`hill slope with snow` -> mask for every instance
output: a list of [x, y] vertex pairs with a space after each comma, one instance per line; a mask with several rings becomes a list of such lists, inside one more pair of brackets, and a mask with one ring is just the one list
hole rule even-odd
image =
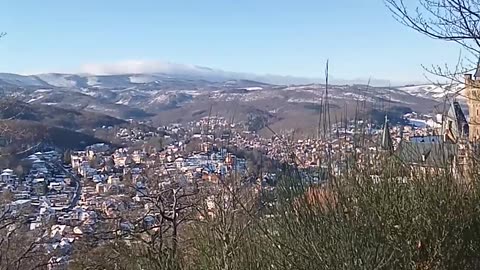
[[401, 87], [397, 88], [397, 89], [405, 92], [409, 94], [414, 96], [433, 99], [438, 100], [442, 100], [446, 97], [455, 97], [460, 100], [465, 99], [465, 85], [461, 84], [443, 85], [428, 84], [424, 85], [418, 85]]
[[[161, 124], [172, 122], [183, 122], [206, 116], [211, 106], [214, 114], [230, 117], [235, 113], [235, 119], [246, 119], [250, 113], [260, 113], [282, 128], [287, 127], [303, 129], [311, 128], [313, 123], [318, 122], [318, 111], [324, 104], [325, 85], [319, 84], [275, 85], [251, 80], [229, 78], [221, 81], [219, 77], [209, 80], [202, 76], [156, 73], [136, 73], [109, 75], [68, 74], [52, 73], [27, 76], [12, 74], [0, 73], [0, 84], [1, 94], [13, 96], [22, 101], [34, 105], [52, 105], [64, 108], [96, 112], [123, 119], [137, 118], [155, 120]], [[462, 92], [463, 85], [446, 86], [430, 85], [422, 85], [398, 87], [377, 87], [355, 84], [357, 85], [329, 85], [329, 103], [333, 114], [340, 119], [345, 112], [354, 114], [361, 105], [368, 110], [381, 111], [390, 107], [402, 112], [415, 111], [429, 113], [448, 96]]]

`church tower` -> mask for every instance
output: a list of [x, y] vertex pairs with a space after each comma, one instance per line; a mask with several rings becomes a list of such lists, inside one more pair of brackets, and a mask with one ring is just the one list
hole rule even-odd
[[442, 134], [444, 137], [444, 141], [453, 143], [457, 143], [466, 142], [469, 137], [470, 132], [468, 123], [459, 102], [453, 101], [450, 105], [449, 109], [444, 116], [444, 120], [442, 126]]
[[469, 115], [469, 138], [470, 142], [476, 142], [480, 140], [480, 61], [478, 66], [473, 79], [471, 74], [465, 74], [465, 85], [466, 93], [468, 101]]
[[388, 153], [389, 154], [393, 154], [394, 150], [393, 141], [391, 137], [389, 123], [387, 115], [386, 114], [382, 133], [380, 139], [380, 146], [381, 150]]

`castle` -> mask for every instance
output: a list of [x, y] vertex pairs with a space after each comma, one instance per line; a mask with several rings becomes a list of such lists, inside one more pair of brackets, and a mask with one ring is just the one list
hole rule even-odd
[[469, 119], [467, 120], [459, 102], [453, 101], [443, 116], [441, 128], [437, 129], [434, 136], [421, 137], [420, 140], [401, 140], [400, 144], [394, 150], [387, 119], [386, 120], [379, 144], [383, 152], [395, 156], [407, 166], [420, 169], [423, 171], [434, 170], [448, 170], [461, 179], [468, 179], [472, 177], [471, 173], [476, 166], [473, 162], [477, 159], [472, 158], [474, 154], [473, 150], [479, 150], [480, 134], [480, 63], [474, 75], [468, 74], [465, 75], [465, 86], [469, 115]]
[[469, 120], [469, 141], [473, 143], [477, 142], [480, 138], [480, 64], [475, 73], [473, 79], [471, 74], [465, 74], [465, 85], [466, 95], [468, 100]]

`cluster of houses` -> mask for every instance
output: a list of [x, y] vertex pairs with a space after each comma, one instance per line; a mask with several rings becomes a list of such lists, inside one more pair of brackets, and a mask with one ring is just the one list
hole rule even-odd
[[[62, 269], [66, 266], [65, 263], [71, 254], [72, 250], [72, 244], [75, 240], [75, 236], [63, 233], [67, 222], [64, 218], [65, 215], [69, 215], [72, 208], [75, 203], [75, 198], [79, 187], [77, 183], [62, 169], [57, 166], [61, 163], [61, 155], [53, 150], [47, 152], [38, 152], [29, 156], [23, 160], [24, 167], [28, 168], [28, 171], [21, 176], [17, 176], [12, 169], [4, 169], [1, 174], [0, 179], [0, 186], [2, 193], [11, 195], [8, 201], [2, 203], [2, 213], [6, 213], [7, 217], [17, 218], [21, 217], [25, 218], [28, 226], [31, 231], [49, 232], [43, 234], [42, 239], [34, 239], [31, 241], [40, 241], [46, 253], [57, 254], [50, 259], [49, 268]], [[47, 223], [49, 227], [46, 229]]]
[[123, 127], [118, 130], [115, 135], [119, 139], [124, 142], [132, 143], [141, 142], [149, 139], [154, 138], [160, 137], [163, 133], [161, 131], [157, 130], [148, 130], [144, 128], [138, 127]]
[[17, 177], [12, 169], [4, 169], [0, 177], [0, 185], [3, 191], [12, 193], [14, 198], [21, 198], [22, 200], [29, 201], [34, 204], [38, 204], [39, 200], [45, 200], [51, 208], [60, 209], [69, 207], [76, 188], [75, 183], [73, 183], [71, 177], [67, 175], [52, 164], [56, 163], [59, 158], [59, 154], [53, 150], [49, 152], [38, 152], [29, 156], [24, 161], [29, 170], [26, 174], [21, 177]]

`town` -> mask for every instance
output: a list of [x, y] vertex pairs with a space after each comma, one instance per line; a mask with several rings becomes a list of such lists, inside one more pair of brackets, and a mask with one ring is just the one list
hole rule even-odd
[[[322, 138], [293, 139], [290, 134], [273, 134], [268, 138], [247, 130], [242, 123], [231, 123], [220, 117], [206, 117], [186, 125], [174, 124], [158, 128], [159, 132], [155, 132], [124, 128], [117, 133], [118, 138], [129, 143], [130, 147], [120, 147], [104, 143], [91, 145], [80, 151], [69, 150], [62, 152], [57, 149], [32, 153], [23, 159], [22, 163], [27, 170], [18, 175], [11, 168], [4, 168], [0, 177], [0, 186], [3, 197], [11, 201], [5, 206], [12, 215], [26, 215], [30, 230], [35, 231], [48, 225], [48, 234], [44, 242], [50, 252], [56, 255], [49, 258], [50, 269], [65, 269], [71, 258], [75, 242], [90, 235], [128, 233], [136, 226], [123, 216], [127, 213], [135, 213], [151, 226], [155, 225], [158, 210], [152, 204], [152, 196], [170, 189], [195, 194], [201, 190], [207, 195], [201, 198], [210, 209], [216, 207], [207, 194], [213, 189], [220, 188], [225, 179], [235, 176], [251, 187], [252, 192], [266, 193], [275, 189], [276, 177], [282, 173], [282, 164], [293, 166], [299, 170], [311, 173], [325, 167], [327, 159], [333, 160], [333, 174], [343, 174], [347, 157], [353, 153], [365, 156], [394, 152], [406, 162], [416, 166], [431, 166], [436, 154], [431, 151], [435, 146], [450, 139], [452, 143], [459, 143], [463, 139], [468, 140], [467, 128], [461, 126], [467, 123], [458, 102], [453, 102], [447, 112], [433, 116], [408, 113], [402, 116], [403, 123], [390, 123], [387, 116], [382, 124], [359, 120], [333, 124], [328, 131], [330, 135]], [[328, 182], [328, 174], [317, 175], [312, 179], [317, 183]], [[361, 146], [360, 136], [366, 136]], [[116, 228], [112, 220], [120, 222]], [[104, 228], [114, 228], [108, 231]]]
[[0, 270], [167, 270], [414, 269], [480, 269], [480, 0], [284, 1], [67, 1], [51, 0], [47, 1], [5, 1], [0, 18], [0, 250]]

